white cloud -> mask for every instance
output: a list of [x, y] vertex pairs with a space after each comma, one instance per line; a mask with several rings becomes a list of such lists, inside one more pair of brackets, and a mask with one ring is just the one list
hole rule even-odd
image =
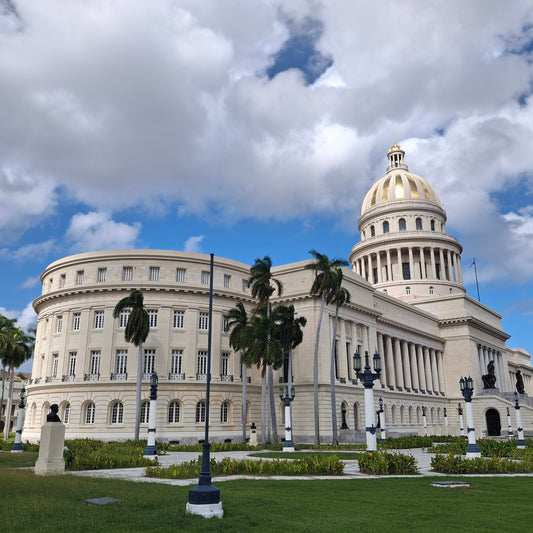
[[32, 288], [38, 286], [40, 283], [40, 277], [32, 277], [28, 278], [22, 283], [21, 288]]
[[200, 245], [204, 238], [204, 234], [199, 236], [192, 236], [188, 238], [185, 242], [184, 247], [184, 251], [189, 252], [201, 252], [201, 248]]
[[13, 260], [20, 260], [33, 259], [36, 257], [48, 254], [55, 245], [55, 239], [50, 239], [41, 243], [35, 243], [22, 246], [18, 249], [12, 250], [5, 248], [0, 250], [0, 255]]
[[30, 328], [36, 327], [36, 322], [37, 316], [34, 310], [31, 302], [30, 301], [22, 311], [10, 310], [5, 309], [4, 307], [0, 307], [0, 314], [8, 318], [16, 319], [17, 321], [15, 325], [21, 328], [26, 331]]
[[73, 216], [66, 232], [67, 239], [72, 242], [71, 249], [77, 252], [86, 252], [90, 251], [115, 249], [134, 248], [135, 242], [138, 237], [141, 225], [137, 223], [130, 225], [113, 221], [108, 214], [101, 212], [92, 212], [85, 214], [79, 213]]

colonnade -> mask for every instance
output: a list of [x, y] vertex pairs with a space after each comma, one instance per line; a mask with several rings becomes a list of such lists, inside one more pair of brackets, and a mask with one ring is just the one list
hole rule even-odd
[[[494, 367], [496, 379], [495, 387], [502, 392], [508, 390], [508, 386], [505, 380], [506, 373], [504, 371], [502, 352], [492, 348], [479, 344], [477, 345], [480, 376], [481, 376], [487, 373], [487, 368], [490, 361], [494, 361]], [[481, 379], [480, 386], [483, 389], [483, 382]]]
[[[463, 278], [460, 260], [460, 254], [449, 249], [426, 246], [410, 246], [387, 249], [369, 253], [355, 260], [353, 265], [356, 273], [372, 283], [378, 283], [408, 279], [429, 280], [443, 280], [463, 284]], [[409, 263], [409, 277], [404, 279], [403, 263]]]

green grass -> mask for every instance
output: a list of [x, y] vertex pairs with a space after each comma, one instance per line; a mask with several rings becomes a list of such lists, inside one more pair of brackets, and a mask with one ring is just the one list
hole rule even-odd
[[[446, 489], [430, 487], [431, 477], [407, 478], [351, 479], [304, 481], [234, 481], [219, 483], [225, 516], [221, 519], [207, 519], [184, 514], [190, 487], [185, 487], [81, 477], [68, 474], [50, 477], [37, 477], [29, 470], [6, 468], [17, 464], [26, 466], [36, 458], [35, 454], [14, 454], [0, 453], [0, 474], [3, 508], [0, 531], [13, 533], [22, 532], [125, 532], [132, 533], [149, 531], [153, 533], [182, 531], [188, 533], [225, 531], [268, 532], [329, 532], [333, 531], [398, 532], [454, 532], [458, 531], [515, 532], [527, 529], [531, 495], [533, 491], [533, 477], [497, 477], [449, 478], [470, 482], [471, 488]], [[105, 496], [116, 498], [120, 503], [103, 506], [92, 506], [84, 503], [84, 499]]]

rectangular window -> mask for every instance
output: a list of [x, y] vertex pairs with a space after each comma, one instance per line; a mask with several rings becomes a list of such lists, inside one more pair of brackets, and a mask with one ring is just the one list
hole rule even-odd
[[182, 374], [183, 350], [173, 349], [171, 357], [171, 363], [170, 374]]
[[231, 276], [226, 274], [225, 273], [223, 280], [223, 284], [225, 288], [230, 288], [231, 278]]
[[74, 312], [73, 315], [72, 330], [74, 331], [78, 331], [80, 330], [81, 320], [81, 313], [79, 312]]
[[207, 360], [208, 352], [206, 351], [199, 351], [198, 353], [197, 368], [197, 375], [198, 373], [197, 379], [205, 379], [207, 374]]
[[408, 280], [411, 279], [410, 274], [410, 267], [409, 262], [402, 262], [402, 270], [403, 278], [404, 280]]
[[158, 310], [148, 310], [147, 313], [148, 313], [149, 321], [149, 327], [152, 328], [157, 328], [158, 326]]
[[66, 275], [65, 274], [61, 274], [59, 281], [59, 286], [60, 288], [65, 286], [66, 279]]
[[173, 320], [173, 328], [183, 329], [184, 327], [184, 320], [185, 312], [181, 310], [176, 310], [174, 311]]
[[104, 311], [95, 311], [94, 316], [94, 329], [103, 329], [104, 325]]
[[92, 375], [99, 375], [100, 363], [101, 354], [100, 350], [92, 350], [91, 352], [90, 365], [89, 373]]
[[201, 274], [201, 283], [205, 285], [209, 285], [210, 281], [210, 272], [208, 271], [202, 271]]
[[160, 272], [160, 268], [158, 267], [150, 267], [150, 271], [149, 276], [150, 281], [158, 281], [159, 279]]
[[84, 283], [84, 271], [82, 270], [78, 271], [77, 270], [76, 280], [76, 284], [80, 285]]
[[59, 359], [57, 354], [55, 354], [53, 355], [52, 366], [52, 370], [51, 374], [53, 378], [56, 378], [57, 376], [58, 364]]
[[98, 269], [97, 280], [99, 282], [105, 282], [106, 278], [106, 276], [107, 268], [100, 268]]
[[229, 361], [229, 353], [224, 351], [221, 355], [221, 376], [226, 376], [228, 375]]
[[76, 370], [77, 352], [70, 352], [69, 355], [69, 360], [68, 375], [71, 376], [75, 376], [76, 372]]
[[198, 329], [204, 331], [208, 330], [209, 326], [209, 314], [204, 312], [200, 312], [199, 315], [199, 324]]
[[117, 374], [125, 374], [127, 371], [127, 350], [123, 349], [118, 349], [116, 352], [116, 361], [115, 370]]
[[155, 349], [145, 349], [144, 351], [143, 370], [143, 374], [153, 374], [155, 367]]
[[131, 281], [133, 276], [133, 267], [129, 266], [124, 266], [122, 272], [122, 280], [125, 281]]
[[225, 315], [222, 318], [222, 331], [224, 332], [228, 332], [229, 330], [229, 317]]
[[179, 282], [185, 282], [186, 280], [186, 269], [184, 268], [177, 268], [176, 271], [176, 281]]
[[130, 309], [125, 309], [120, 312], [119, 317], [119, 328], [123, 329], [124, 328], [125, 328], [128, 322], [131, 311]]
[[61, 333], [62, 330], [62, 326], [63, 318], [60, 314], [60, 316], [57, 316], [56, 327], [56, 333]]
[[245, 292], [246, 292], [248, 285], [248, 280], [244, 279], [242, 281], [242, 291]]

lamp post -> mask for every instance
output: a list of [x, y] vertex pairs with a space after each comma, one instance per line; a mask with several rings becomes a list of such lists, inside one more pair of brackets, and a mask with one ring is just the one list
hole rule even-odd
[[444, 421], [446, 429], [448, 427], [448, 423], [447, 408], [445, 407], [443, 408], [444, 414]]
[[522, 426], [520, 406], [519, 403], [519, 396], [518, 392], [514, 392], [515, 404], [515, 412], [517, 427], [518, 440], [517, 441], [517, 449], [526, 449], [526, 443], [524, 439], [524, 434]]
[[386, 434], [385, 419], [383, 405], [383, 399], [381, 396], [378, 401], [379, 405], [379, 414], [380, 434], [380, 438], [381, 442], [384, 442], [386, 438]]
[[[17, 420], [17, 426], [14, 444], [12, 445], [11, 452], [17, 453], [23, 451], [23, 449], [21, 441], [21, 437], [24, 423], [25, 407], [25, 400], [27, 393], [24, 385], [20, 393], [20, 402], [18, 408], [19, 408]], [[6, 416], [6, 418], [6, 424], [8, 421]]]
[[150, 378], [150, 398], [149, 413], [148, 434], [147, 445], [144, 451], [144, 456], [147, 457], [157, 459], [157, 455], [158, 453], [155, 445], [156, 437], [156, 413], [157, 399], [158, 377], [154, 371]]
[[360, 380], [364, 387], [365, 413], [367, 452], [377, 451], [376, 432], [376, 426], [373, 393], [374, 380], [380, 378], [381, 368], [381, 359], [377, 351], [374, 353], [373, 360], [374, 372], [371, 371], [368, 351], [365, 351], [365, 362], [364, 371], [361, 371], [362, 367], [361, 355], [357, 351], [353, 357], [353, 365], [357, 378]]
[[462, 407], [460, 403], [458, 403], [458, 411], [460, 430], [460, 436], [464, 438], [466, 438], [464, 427], [463, 412], [463, 411]]
[[514, 435], [513, 433], [511, 420], [510, 411], [509, 407], [506, 408], [507, 412], [508, 431], [507, 436], [508, 434], [508, 440], [512, 440], [512, 439]]
[[472, 406], [472, 397], [474, 389], [472, 377], [461, 377], [460, 382], [460, 388], [465, 401], [466, 410], [468, 443], [467, 448], [466, 458], [476, 458], [481, 457], [481, 453], [476, 441], [475, 435], [474, 420]]
[[422, 418], [424, 430], [424, 436], [427, 436], [427, 419], [426, 414], [427, 408], [424, 406], [422, 406]]
[[283, 452], [295, 452], [294, 445], [292, 438], [292, 430], [291, 423], [292, 425], [291, 414], [291, 403], [295, 397], [295, 390], [294, 386], [291, 386], [289, 395], [289, 386], [287, 385], [284, 390], [284, 386], [280, 386], [280, 391], [279, 395], [284, 404], [285, 408], [285, 438], [283, 446]]

